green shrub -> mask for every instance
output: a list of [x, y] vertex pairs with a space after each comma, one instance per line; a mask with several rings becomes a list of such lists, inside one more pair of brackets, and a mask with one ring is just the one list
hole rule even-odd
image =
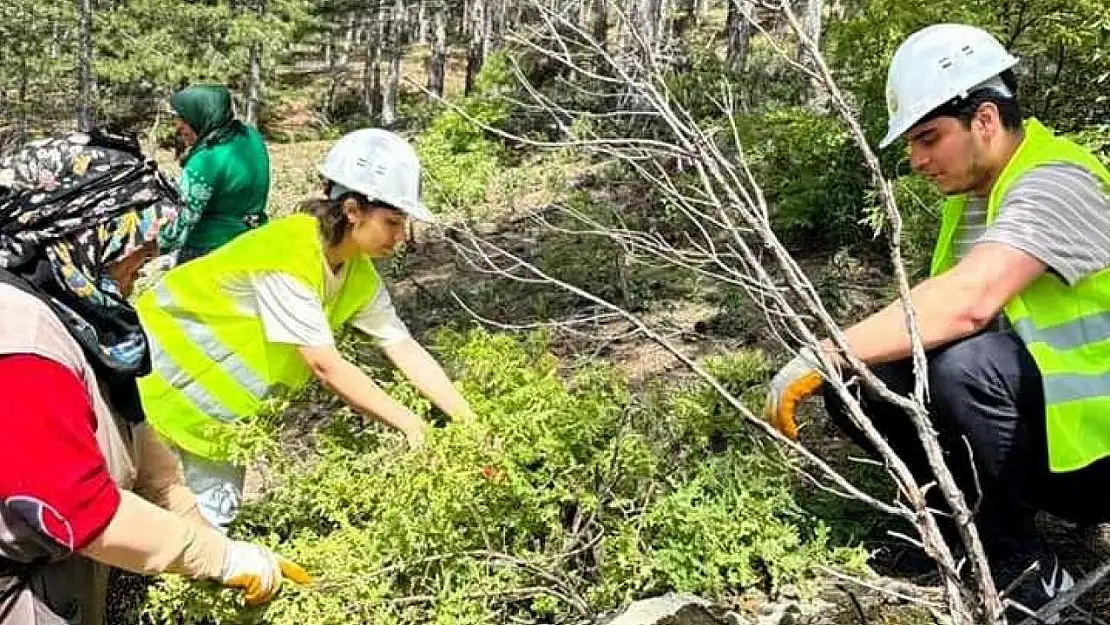
[[1110, 167], [1110, 123], [1095, 125], [1089, 127], [1071, 136], [1070, 138], [1092, 151], [1102, 162], [1105, 166]]
[[[920, 175], [912, 174], [893, 179], [892, 183], [895, 199], [902, 221], [901, 250], [911, 281], [922, 279], [928, 275], [933, 250], [939, 231], [941, 208], [944, 197], [933, 184]], [[869, 192], [869, 202], [862, 220], [885, 256], [887, 248], [887, 236], [884, 231], [889, 227], [887, 216], [880, 205], [876, 192]]]
[[488, 182], [498, 169], [503, 150], [500, 143], [490, 138], [485, 131], [470, 121], [468, 117], [493, 127], [499, 127], [508, 117], [512, 108], [500, 95], [512, 81], [507, 59], [502, 55], [494, 55], [487, 60], [477, 78], [474, 93], [456, 103], [461, 112], [451, 109], [444, 109], [432, 119], [428, 127], [416, 140], [416, 146], [428, 178], [426, 199], [432, 210], [438, 212], [448, 207], [458, 207], [468, 212], [485, 201]]
[[[563, 376], [542, 334], [519, 338], [478, 332], [441, 334], [437, 347], [482, 421], [434, 430], [423, 450], [405, 451], [397, 435], [362, 431], [342, 419], [316, 432], [312, 455], [299, 461], [279, 456], [270, 458], [277, 484], [260, 502], [247, 506], [232, 532], [236, 537], [264, 542], [304, 565], [317, 578], [314, 588], [287, 587], [267, 608], [240, 611], [236, 593], [169, 577], [149, 593], [144, 617], [152, 623], [262, 623], [306, 625], [355, 622], [472, 624], [526, 621], [568, 622], [642, 596], [673, 589], [718, 597], [750, 586], [805, 582], [816, 564], [859, 563], [860, 552], [830, 547], [825, 529], [794, 503], [792, 477], [743, 435], [735, 414], [718, 406], [708, 388], [699, 384], [634, 399], [622, 378], [608, 368], [590, 365]], [[754, 351], [709, 363], [737, 384], [761, 383], [769, 373], [765, 360]], [[394, 396], [423, 414], [429, 409], [408, 384], [395, 380], [386, 386]], [[723, 453], [714, 453], [703, 437], [724, 428], [731, 442]]]
[[871, 181], [859, 151], [839, 119], [832, 116], [816, 114], [803, 108], [787, 108], [740, 119], [741, 137], [757, 181], [761, 184], [772, 213], [772, 224], [779, 237], [789, 242], [819, 243], [836, 246], [853, 242], [860, 233], [859, 219]]

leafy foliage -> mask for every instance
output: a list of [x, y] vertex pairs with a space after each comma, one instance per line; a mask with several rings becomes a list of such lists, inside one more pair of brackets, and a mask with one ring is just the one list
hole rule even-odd
[[417, 149], [430, 182], [426, 199], [433, 210], [441, 210], [448, 206], [461, 208], [468, 213], [485, 199], [489, 181], [497, 170], [502, 153], [501, 145], [487, 136], [483, 130], [467, 118], [495, 127], [501, 125], [508, 117], [511, 111], [509, 104], [498, 95], [512, 83], [508, 60], [504, 55], [495, 55], [487, 60], [477, 78], [475, 91], [457, 104], [459, 110], [447, 109], [435, 116], [417, 141]]
[[837, 72], [837, 77], [856, 97], [864, 123], [875, 142], [881, 137], [886, 118], [884, 92], [887, 67], [894, 50], [912, 32], [929, 24], [951, 22], [973, 24], [984, 28], [996, 35], [1004, 45], [1014, 51], [1021, 61], [1015, 69], [1019, 79], [1019, 92], [1025, 111], [1062, 130], [1071, 130], [1104, 117], [1110, 109], [1107, 87], [1110, 83], [1110, 53], [1106, 45], [1110, 30], [1110, 14], [1101, 0], [1077, 0], [1063, 3], [1035, 0], [1021, 2], [1018, 9], [1012, 3], [995, 0], [941, 0], [925, 3], [907, 3], [896, 0], [865, 0], [857, 13], [845, 20], [830, 23], [827, 53]]
[[[59, 95], [59, 85], [75, 82], [77, 16], [74, 3], [60, 0], [18, 0], [0, 4], [0, 67], [0, 128], [17, 119], [34, 119], [43, 113], [42, 108], [48, 99], [36, 97], [42, 94]], [[58, 34], [48, 45], [43, 44], [42, 33], [52, 31]], [[71, 115], [75, 109], [71, 108], [64, 113]]]
[[[635, 401], [623, 380], [608, 368], [590, 365], [563, 377], [541, 334], [518, 339], [477, 331], [441, 334], [439, 347], [482, 421], [474, 425], [451, 425], [435, 432], [421, 451], [404, 452], [394, 436], [359, 431], [346, 421], [317, 432], [312, 456], [302, 461], [271, 457], [279, 484], [248, 509], [233, 531], [239, 537], [264, 541], [313, 570], [318, 583], [311, 589], [287, 588], [267, 610], [240, 611], [234, 594], [170, 578], [151, 591], [145, 617], [155, 623], [265, 623], [307, 625], [353, 622], [454, 624], [525, 621], [566, 622], [641, 596], [676, 588], [719, 597], [744, 588], [804, 581], [816, 563], [860, 564], [860, 552], [830, 547], [826, 529], [796, 505], [789, 475], [743, 434], [736, 414], [720, 407], [707, 387], [659, 388], [646, 402]], [[767, 377], [769, 366], [759, 353], [752, 352], [710, 363], [730, 383], [749, 387]], [[428, 408], [405, 383], [389, 384], [395, 397], [424, 413]], [[728, 444], [713, 453], [709, 440], [723, 437]]]
[[840, 121], [834, 117], [815, 113], [802, 108], [784, 108], [741, 119], [742, 135], [754, 173], [763, 186], [767, 200], [773, 211], [772, 223], [780, 237], [793, 242], [820, 242], [835, 244], [853, 240], [860, 234], [859, 222], [871, 182], [858, 150]]

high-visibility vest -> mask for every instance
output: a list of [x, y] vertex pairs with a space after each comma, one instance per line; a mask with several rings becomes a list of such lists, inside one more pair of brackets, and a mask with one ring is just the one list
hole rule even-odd
[[[1043, 379], [1049, 464], [1053, 472], [1065, 472], [1080, 469], [1110, 454], [1110, 268], [1105, 268], [1071, 286], [1051, 272], [1046, 272], [1009, 302], [1004, 309], [1006, 319], [1034, 358]], [[992, 188], [987, 204], [987, 224], [994, 221], [1008, 190], [1031, 168], [1053, 163], [1070, 164], [1081, 167], [1101, 180], [1105, 192], [1110, 194], [1110, 172], [1091, 154], [1071, 141], [1055, 136], [1037, 120], [1029, 119], [1024, 125], [1024, 139]], [[933, 255], [931, 275], [938, 275], [955, 265], [954, 239], [968, 200], [966, 194], [949, 198], [943, 206], [941, 232]]]
[[155, 287], [141, 296], [135, 304], [142, 324], [151, 339], [152, 373], [139, 380], [140, 395], [149, 423], [163, 436], [190, 453], [209, 459], [226, 459], [232, 424], [256, 415], [268, 399], [283, 391], [297, 391], [311, 380], [311, 372], [295, 345], [269, 342], [258, 314], [245, 312], [223, 285], [244, 280], [253, 274], [279, 272], [292, 276], [316, 293], [323, 305], [331, 328], [337, 331], [375, 296], [382, 283], [371, 261], [365, 256], [349, 261], [348, 273], [338, 293], [330, 302], [325, 299], [324, 250], [315, 217], [299, 214], [274, 221], [242, 235], [212, 253], [170, 270]]

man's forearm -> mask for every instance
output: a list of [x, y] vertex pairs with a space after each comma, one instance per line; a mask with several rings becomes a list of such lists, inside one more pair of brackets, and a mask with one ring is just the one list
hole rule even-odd
[[[926, 350], [934, 349], [970, 335], [982, 328], [981, 320], [968, 312], [973, 309], [968, 300], [972, 295], [943, 277], [928, 280], [920, 284], [910, 292], [922, 341]], [[853, 352], [862, 360], [870, 365], [898, 360], [910, 357], [911, 345], [902, 300], [898, 299], [876, 314], [845, 330], [844, 335]]]

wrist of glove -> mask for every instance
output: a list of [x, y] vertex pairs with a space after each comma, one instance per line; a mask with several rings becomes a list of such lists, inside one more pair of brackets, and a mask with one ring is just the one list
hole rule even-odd
[[796, 420], [797, 405], [818, 390], [823, 383], [823, 377], [817, 367], [817, 357], [811, 349], [803, 348], [792, 360], [775, 375], [770, 384], [764, 409], [764, 416], [772, 426], [789, 439], [796, 439], [798, 430]]
[[298, 565], [261, 546], [241, 541], [231, 541], [227, 547], [220, 581], [224, 586], [243, 590], [246, 605], [256, 605], [267, 602], [277, 593], [284, 578], [301, 585], [308, 585], [312, 583], [311, 577]]

